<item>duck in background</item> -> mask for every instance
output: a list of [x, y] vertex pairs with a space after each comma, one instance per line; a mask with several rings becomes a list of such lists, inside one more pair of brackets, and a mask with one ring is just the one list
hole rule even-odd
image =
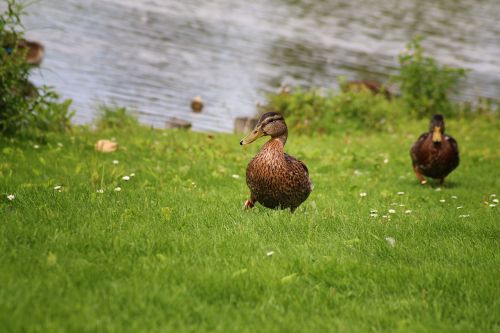
[[342, 81], [340, 85], [343, 92], [357, 92], [366, 91], [371, 93], [375, 95], [381, 94], [385, 96], [387, 100], [391, 100], [393, 96], [389, 89], [381, 83], [377, 81], [373, 80], [369, 80], [364, 79], [364, 80]]
[[459, 164], [459, 151], [457, 142], [454, 138], [445, 134], [445, 125], [443, 115], [436, 114], [431, 119], [429, 128], [429, 132], [422, 134], [414, 144], [410, 151], [414, 171], [421, 184], [426, 184], [427, 182], [424, 176], [436, 179], [439, 179], [439, 184], [443, 184], [445, 177], [453, 171]]

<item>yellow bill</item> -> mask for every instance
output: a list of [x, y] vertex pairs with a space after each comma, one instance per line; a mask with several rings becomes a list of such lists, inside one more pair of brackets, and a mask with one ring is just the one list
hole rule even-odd
[[255, 129], [240, 141], [240, 145], [249, 144], [253, 142], [259, 138], [265, 135], [266, 134], [262, 131], [257, 129]]
[[435, 142], [441, 142], [442, 140], [441, 128], [439, 126], [435, 126], [437, 127], [434, 127], [434, 131], [432, 135], [432, 141]]

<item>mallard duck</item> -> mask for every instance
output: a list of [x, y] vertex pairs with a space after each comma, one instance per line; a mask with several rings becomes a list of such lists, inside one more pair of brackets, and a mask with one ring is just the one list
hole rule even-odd
[[426, 184], [425, 176], [432, 178], [439, 179], [439, 183], [442, 184], [446, 176], [454, 170], [459, 164], [459, 154], [458, 145], [455, 139], [445, 134], [445, 127], [444, 120], [442, 115], [437, 114], [432, 117], [429, 128], [429, 132], [421, 135], [412, 147], [410, 151], [414, 171], [421, 184]]
[[252, 208], [257, 201], [267, 208], [276, 209], [283, 209], [290, 208], [292, 212], [303, 202], [307, 199], [312, 189], [312, 185], [306, 165], [301, 161], [285, 153], [284, 148], [288, 134], [288, 129], [283, 117], [279, 113], [273, 112], [269, 112], [262, 115], [258, 121], [253, 131], [240, 141], [240, 145], [250, 144], [262, 136], [271, 136], [270, 140], [265, 143], [258, 154], [249, 162], [246, 172], [246, 181], [250, 191], [250, 199], [246, 200], [244, 207], [247, 209]]
[[6, 53], [10, 55], [14, 53], [16, 49], [24, 56], [27, 63], [35, 66], [40, 65], [43, 59], [45, 50], [43, 44], [35, 41], [30, 41], [22, 38], [18, 39], [18, 36], [10, 32], [7, 32], [4, 37], [1, 47], [5, 49]]
[[366, 91], [370, 92], [374, 95], [383, 94], [387, 100], [392, 100], [392, 93], [388, 89], [388, 88], [381, 83], [377, 81], [373, 80], [364, 80], [348, 81], [340, 85], [343, 92], [357, 92]]

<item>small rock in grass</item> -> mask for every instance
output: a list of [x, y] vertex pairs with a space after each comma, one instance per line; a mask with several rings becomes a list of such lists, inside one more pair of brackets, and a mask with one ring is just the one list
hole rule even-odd
[[109, 140], [103, 139], [100, 140], [99, 139], [95, 145], [95, 150], [101, 152], [108, 153], [116, 151], [118, 148], [118, 144], [115, 142]]

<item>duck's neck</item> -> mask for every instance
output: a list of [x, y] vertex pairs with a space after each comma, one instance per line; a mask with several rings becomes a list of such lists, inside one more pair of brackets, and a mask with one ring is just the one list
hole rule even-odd
[[283, 155], [284, 151], [284, 145], [286, 141], [286, 137], [285, 136], [284, 140], [280, 137], [271, 138], [271, 139], [265, 143], [261, 150], [261, 152], [266, 153], [278, 153], [279, 155]]
[[269, 141], [274, 140], [278, 140], [282, 143], [283, 147], [285, 146], [287, 139], [287, 130], [285, 130], [285, 131], [282, 135], [277, 137], [274, 137]]

